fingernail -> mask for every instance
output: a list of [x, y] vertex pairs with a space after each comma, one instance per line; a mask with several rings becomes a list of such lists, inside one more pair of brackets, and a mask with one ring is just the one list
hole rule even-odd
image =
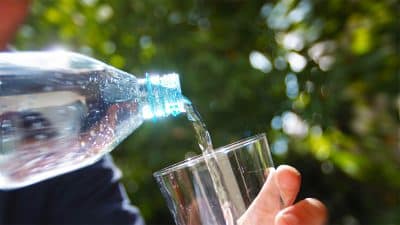
[[284, 214], [283, 216], [282, 214], [281, 221], [285, 222], [282, 224], [287, 225], [298, 225], [298, 218], [292, 214]]

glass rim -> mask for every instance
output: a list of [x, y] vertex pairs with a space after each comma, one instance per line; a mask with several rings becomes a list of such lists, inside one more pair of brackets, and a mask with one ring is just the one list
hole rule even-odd
[[178, 170], [198, 163], [204, 160], [204, 158], [209, 158], [213, 156], [213, 155], [230, 152], [248, 145], [260, 140], [266, 140], [266, 134], [264, 133], [258, 133], [260, 134], [253, 135], [249, 137], [241, 139], [232, 143], [217, 148], [212, 152], [210, 153], [197, 155], [183, 160], [168, 166], [153, 173], [154, 178], [155, 177], [160, 177], [170, 173], [170, 172]]

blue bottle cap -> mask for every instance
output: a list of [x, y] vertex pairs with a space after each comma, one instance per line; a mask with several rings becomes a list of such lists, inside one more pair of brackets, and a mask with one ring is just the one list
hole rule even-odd
[[176, 116], [181, 113], [186, 111], [184, 105], [185, 101], [183, 96], [181, 90], [179, 79], [179, 75], [176, 73], [169, 73], [171, 74], [157, 75], [152, 75], [146, 74], [146, 87], [148, 95], [148, 102], [149, 106], [143, 109], [143, 114], [144, 118], [154, 118], [163, 117], [171, 115]]

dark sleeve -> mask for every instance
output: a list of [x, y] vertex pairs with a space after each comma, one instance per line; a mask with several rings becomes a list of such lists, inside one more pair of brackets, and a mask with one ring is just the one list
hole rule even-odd
[[106, 156], [101, 160], [93, 165], [87, 167], [68, 174], [63, 175], [55, 179], [53, 190], [49, 191], [51, 198], [48, 203], [47, 224], [119, 224], [140, 225], [144, 224], [137, 208], [131, 205], [123, 187], [119, 182], [122, 173], [115, 167], [110, 156]]

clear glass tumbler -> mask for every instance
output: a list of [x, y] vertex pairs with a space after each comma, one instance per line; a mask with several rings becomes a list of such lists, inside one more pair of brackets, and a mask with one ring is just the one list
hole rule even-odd
[[[177, 225], [234, 225], [256, 197], [271, 173], [274, 171], [273, 163], [265, 134], [260, 134], [239, 141], [217, 149], [212, 153], [205, 155], [200, 155], [183, 161], [163, 169], [154, 173], [156, 179], [158, 184]], [[219, 180], [222, 187], [216, 187], [215, 178], [211, 176], [207, 160], [213, 160], [217, 166], [219, 171]], [[280, 195], [276, 198], [270, 200], [280, 202]], [[220, 201], [223, 194], [228, 201]], [[229, 213], [226, 209], [226, 204], [229, 204]]]

